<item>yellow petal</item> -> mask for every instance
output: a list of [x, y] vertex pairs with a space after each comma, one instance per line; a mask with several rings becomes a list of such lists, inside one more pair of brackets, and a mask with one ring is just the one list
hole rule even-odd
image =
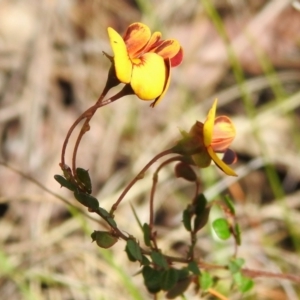
[[134, 58], [138, 56], [140, 52], [144, 49], [150, 39], [151, 35], [151, 31], [150, 31], [149, 27], [142, 23], [136, 22], [137, 23], [132, 23], [127, 29], [126, 33], [124, 35], [124, 40], [127, 47], [128, 55], [129, 53], [130, 58]]
[[165, 64], [166, 68], [165, 70], [166, 74], [165, 85], [163, 89], [163, 91], [155, 100], [150, 106], [153, 107], [155, 106], [162, 100], [166, 93], [169, 87], [170, 83], [171, 75], [171, 71], [170, 60], [165, 60]]
[[206, 120], [204, 124], [203, 130], [204, 134], [204, 144], [206, 147], [210, 145], [212, 141], [213, 131], [214, 124], [215, 118], [216, 109], [217, 105], [217, 100], [216, 98], [207, 116]]
[[207, 147], [207, 149], [210, 156], [217, 166], [226, 174], [232, 176], [237, 176], [237, 174], [226, 164], [219, 158], [213, 150], [211, 146]]
[[131, 79], [132, 71], [132, 63], [128, 55], [127, 49], [125, 43], [123, 39], [114, 29], [109, 27], [108, 29], [108, 33], [110, 41], [111, 46], [114, 54], [114, 60], [116, 75], [120, 82], [125, 83], [129, 83]]
[[166, 78], [165, 64], [162, 57], [154, 53], [147, 53], [141, 57], [139, 63], [133, 65], [132, 77], [131, 82], [131, 86], [133, 90], [138, 97], [143, 100], [151, 100], [156, 98], [162, 94], [165, 86]]

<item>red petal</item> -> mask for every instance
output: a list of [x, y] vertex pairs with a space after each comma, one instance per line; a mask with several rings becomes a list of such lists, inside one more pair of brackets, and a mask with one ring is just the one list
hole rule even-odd
[[182, 46], [179, 51], [175, 56], [171, 58], [171, 67], [175, 67], [179, 65], [182, 62], [183, 58], [183, 51]]

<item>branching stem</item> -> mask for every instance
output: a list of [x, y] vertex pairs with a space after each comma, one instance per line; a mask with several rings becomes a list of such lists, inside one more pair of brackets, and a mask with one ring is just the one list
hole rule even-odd
[[110, 214], [113, 215], [118, 206], [128, 192], [133, 186], [136, 182], [144, 177], [144, 173], [150, 168], [152, 164], [154, 164], [157, 160], [166, 155], [174, 153], [173, 152], [171, 148], [160, 153], [150, 160], [144, 167], [134, 178], [126, 187], [121, 194], [117, 200], [112, 206], [111, 209]]

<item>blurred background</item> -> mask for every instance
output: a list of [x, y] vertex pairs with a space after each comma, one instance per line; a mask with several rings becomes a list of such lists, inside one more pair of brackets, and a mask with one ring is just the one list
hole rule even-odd
[[[171, 86], [163, 101], [154, 110], [134, 96], [126, 97], [98, 111], [91, 122], [91, 129], [84, 137], [79, 149], [78, 166], [89, 169], [93, 182], [93, 194], [104, 208], [109, 209], [129, 180], [156, 154], [166, 149], [179, 138], [179, 129], [188, 130], [196, 120], [203, 121], [215, 97], [219, 98], [218, 115], [225, 114], [233, 118], [238, 134], [232, 146], [240, 158], [234, 168], [239, 178], [226, 178], [213, 166], [199, 172], [207, 199], [221, 199], [221, 195], [229, 194], [235, 203], [242, 232], [242, 243], [237, 255], [245, 259], [247, 268], [298, 275], [300, 268], [300, 155], [300, 127], [300, 2], [287, 0], [213, 0], [51, 0], [0, 0], [0, 272], [0, 299], [77, 299], [153, 299], [144, 287], [138, 264], [127, 262], [124, 242], [120, 241], [111, 249], [103, 250], [91, 243], [90, 233], [104, 228], [100, 224], [73, 210], [58, 198], [55, 193], [77, 205], [69, 191], [60, 188], [53, 176], [62, 172], [59, 167], [61, 147], [68, 130], [77, 117], [97, 100], [103, 89], [110, 64], [102, 51], [112, 54], [107, 35], [107, 26], [112, 27], [122, 34], [130, 23], [140, 21], [163, 33], [163, 38], [174, 38], [179, 40], [184, 50], [184, 62], [172, 72]], [[184, 255], [190, 238], [182, 226], [181, 214], [193, 193], [193, 187], [180, 179], [175, 179], [172, 167], [161, 173], [155, 201], [156, 221], [160, 247], [170, 255]], [[299, 284], [272, 278], [256, 278], [253, 290], [245, 296], [230, 288], [230, 279], [221, 273], [215, 274], [225, 278], [217, 289], [230, 299], [300, 299]], [[148, 221], [148, 202], [151, 183], [151, 171], [135, 186], [122, 203], [116, 214], [117, 223], [124, 231], [141, 238], [142, 234], [134, 218], [129, 203], [134, 206], [142, 222]], [[216, 264], [225, 264], [234, 252], [233, 241], [221, 242], [214, 237], [209, 224], [200, 232], [197, 251], [201, 259]], [[190, 288], [186, 294], [187, 299], [200, 299]], [[68, 163], [74, 140], [71, 138], [67, 154]], [[216, 210], [210, 215], [210, 222], [221, 213]], [[34, 178], [49, 191], [30, 180]]]

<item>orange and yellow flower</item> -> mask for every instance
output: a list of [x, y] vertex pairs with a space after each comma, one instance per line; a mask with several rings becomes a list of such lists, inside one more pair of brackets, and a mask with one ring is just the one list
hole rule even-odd
[[[229, 117], [225, 116], [220, 116], [215, 118], [217, 103], [216, 99], [207, 116], [207, 118], [204, 124], [204, 144], [206, 148], [208, 153], [217, 166], [227, 174], [227, 175], [236, 176], [238, 175], [227, 165], [236, 162], [236, 155], [229, 147], [236, 135], [236, 131], [233, 123]], [[222, 161], [215, 153], [224, 153]]]
[[122, 38], [113, 28], [108, 27], [108, 33], [112, 49], [114, 54], [113, 61], [116, 75], [119, 81], [125, 84], [130, 84], [133, 91], [140, 99], [148, 101], [155, 99], [151, 106], [155, 106], [164, 96], [169, 86], [170, 80], [170, 73], [171, 67], [175, 67], [181, 63], [183, 56], [183, 51], [178, 41], [173, 39], [161, 40], [161, 32], [155, 32], [151, 35], [150, 29], [144, 24], [136, 22], [130, 25]]
[[[225, 174], [232, 176], [237, 176], [237, 174], [228, 166], [237, 160], [236, 155], [229, 147], [235, 137], [236, 132], [233, 124], [230, 118], [226, 116], [215, 117], [217, 104], [217, 100], [215, 100], [210, 110], [204, 123], [197, 121], [192, 127], [189, 132], [181, 131], [183, 138], [178, 142], [176, 146], [172, 148], [173, 153], [181, 154], [186, 158], [185, 162], [189, 164], [195, 165], [201, 168], [205, 168], [209, 166], [212, 160]], [[216, 153], [222, 153], [224, 158], [220, 159]]]

